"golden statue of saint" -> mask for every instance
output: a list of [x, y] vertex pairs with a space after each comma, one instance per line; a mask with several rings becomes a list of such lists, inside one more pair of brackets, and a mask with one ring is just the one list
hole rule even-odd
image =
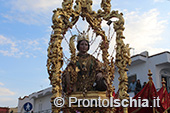
[[[88, 37], [85, 35], [79, 35], [77, 41], [77, 49], [79, 52], [76, 57], [77, 57], [77, 60], [75, 62], [71, 61], [67, 66], [62, 75], [63, 92], [70, 93], [74, 91], [81, 91], [85, 92], [90, 91], [106, 91], [107, 89], [107, 85], [105, 75], [102, 73], [105, 71], [103, 67], [101, 62], [93, 56], [87, 53], [90, 48]], [[76, 76], [76, 80], [73, 84], [73, 82], [71, 82], [73, 76], [74, 77]], [[74, 73], [72, 73], [76, 71], [76, 73], [78, 73], [74, 76]]]

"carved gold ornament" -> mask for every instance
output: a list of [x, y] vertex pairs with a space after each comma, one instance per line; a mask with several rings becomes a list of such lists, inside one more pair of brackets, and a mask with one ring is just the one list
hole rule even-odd
[[[62, 4], [62, 8], [57, 8], [57, 10], [54, 10], [53, 13], [52, 20], [53, 24], [52, 26], [53, 30], [53, 34], [51, 34], [51, 38], [49, 43], [48, 52], [47, 69], [49, 74], [49, 78], [51, 82], [52, 87], [53, 87], [52, 91], [53, 95], [51, 98], [52, 108], [52, 112], [55, 113], [59, 113], [61, 109], [56, 107], [53, 102], [56, 97], [62, 97], [61, 75], [62, 73], [61, 69], [63, 65], [63, 48], [61, 47], [61, 43], [62, 41], [64, 36], [69, 28], [71, 29], [75, 24], [78, 20], [80, 16], [82, 19], [87, 21], [90, 26], [94, 31], [96, 34], [96, 36], [101, 36], [102, 40], [100, 48], [102, 51], [102, 58], [104, 65], [105, 72], [105, 76], [108, 81], [108, 85], [107, 94], [108, 97], [112, 96], [113, 90], [114, 92], [114, 87], [112, 86], [114, 78], [114, 69], [115, 69], [113, 61], [109, 61], [108, 57], [109, 55], [108, 51], [109, 47], [109, 43], [108, 38], [105, 33], [101, 26], [101, 22], [104, 20], [109, 22], [111, 18], [117, 18], [118, 20], [112, 23], [114, 24], [114, 29], [116, 33], [116, 63], [115, 63], [118, 68], [118, 71], [120, 75], [119, 80], [120, 81], [119, 86], [119, 97], [121, 100], [124, 99], [128, 99], [129, 95], [127, 93], [127, 76], [126, 71], [128, 70], [126, 67], [128, 63], [128, 66], [131, 62], [130, 58], [129, 45], [125, 45], [123, 41], [125, 37], [123, 36], [124, 26], [124, 21], [123, 14], [118, 12], [119, 11], [110, 11], [111, 9], [111, 3], [110, 5], [111, 0], [102, 0], [101, 3], [101, 9], [100, 9], [96, 12], [92, 10], [92, 5], [93, 1], [91, 0], [75, 0], [75, 5], [73, 10], [73, 0], [63, 0]], [[74, 42], [75, 36], [74, 36], [70, 38], [70, 42], [69, 46], [71, 55], [71, 62], [75, 63], [77, 59], [76, 52], [74, 45]], [[76, 67], [75, 72], [73, 68], [68, 70], [75, 74], [71, 75], [73, 76], [72, 82], [73, 84], [76, 80], [76, 73], [79, 71]], [[128, 108], [124, 108], [124, 112], [126, 113]], [[92, 112], [90, 111], [85, 111], [90, 113]]]

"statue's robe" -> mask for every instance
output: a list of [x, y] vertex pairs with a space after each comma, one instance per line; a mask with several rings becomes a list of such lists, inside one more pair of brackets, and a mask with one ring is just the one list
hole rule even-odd
[[[81, 91], [105, 91], [107, 89], [107, 85], [106, 80], [103, 73], [104, 71], [104, 67], [103, 69], [102, 63], [93, 56], [88, 54], [84, 55], [79, 55], [78, 53], [78, 61], [75, 62], [77, 63], [69, 63], [64, 71], [62, 75], [62, 80], [63, 90], [64, 92]], [[71, 83], [72, 78], [72, 74], [70, 70], [71, 68], [75, 70], [76, 70], [76, 67], [79, 71], [77, 73], [77, 77], [75, 83]]]

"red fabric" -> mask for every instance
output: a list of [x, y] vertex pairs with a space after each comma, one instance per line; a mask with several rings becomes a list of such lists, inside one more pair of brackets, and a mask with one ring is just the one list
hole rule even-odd
[[0, 107], [0, 113], [8, 113], [9, 112], [9, 108], [4, 107]]
[[115, 93], [114, 90], [112, 94], [113, 98], [115, 97]]
[[169, 107], [169, 96], [166, 88], [162, 87], [158, 92], [158, 94], [160, 101], [161, 102], [163, 107], [165, 108], [163, 109], [168, 109]]
[[161, 113], [163, 113], [165, 109], [163, 108], [161, 103], [159, 101], [159, 106], [161, 107], [154, 107], [156, 108], [151, 107], [150, 106], [154, 106], [153, 103], [154, 97], [156, 97], [157, 99], [158, 95], [156, 89], [154, 85], [153, 81], [149, 81], [145, 86], [138, 94], [133, 97], [133, 99], [134, 99], [138, 100], [139, 98], [137, 97], [141, 97], [141, 101], [144, 99], [148, 99], [149, 103], [149, 106], [149, 107], [134, 107], [134, 102], [132, 103], [132, 107], [129, 107], [128, 111], [130, 112], [128, 113], [153, 113], [153, 110], [155, 110]]
[[169, 97], [168, 102], [168, 110], [169, 108], [168, 113], [170, 112], [170, 93], [168, 93], [168, 99]]
[[118, 98], [119, 94], [119, 90], [118, 90], [114, 97], [114, 99], [118, 99], [119, 97]]

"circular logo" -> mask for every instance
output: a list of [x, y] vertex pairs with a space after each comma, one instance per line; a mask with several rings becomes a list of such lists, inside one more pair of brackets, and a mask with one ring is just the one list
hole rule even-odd
[[58, 97], [54, 99], [54, 105], [57, 107], [62, 107], [65, 103], [64, 99], [60, 97]]
[[29, 102], [28, 102], [24, 104], [24, 110], [28, 112], [32, 110], [32, 104]]

